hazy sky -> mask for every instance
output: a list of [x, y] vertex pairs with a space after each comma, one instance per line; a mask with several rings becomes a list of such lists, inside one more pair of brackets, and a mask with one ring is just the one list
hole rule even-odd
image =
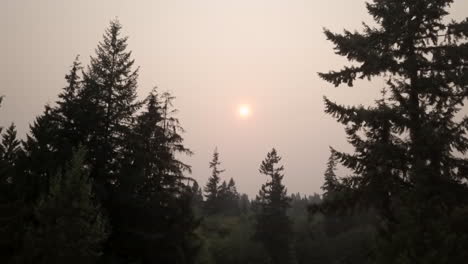
[[[0, 0], [0, 28], [2, 35], [0, 43], [0, 93], [6, 96], [0, 111], [0, 126], [15, 122], [22, 136], [28, 131], [28, 125], [42, 111], [45, 104], [54, 102], [65, 83], [64, 77], [76, 55], [80, 53], [83, 63], [87, 63], [110, 20], [117, 17], [123, 25], [123, 32], [129, 36], [129, 45], [137, 64], [141, 67], [138, 93], [143, 99], [154, 85], [172, 92], [177, 98], [175, 102], [185, 133], [186, 144], [196, 155], [186, 159], [193, 167], [193, 177], [204, 184], [210, 173], [208, 166], [214, 147], [218, 147], [225, 172], [222, 177], [235, 179], [240, 191], [253, 195], [266, 178], [258, 174], [258, 165], [272, 147], [276, 147], [285, 165], [285, 182], [290, 192], [319, 193], [330, 145], [342, 150], [349, 150], [342, 127], [333, 119], [323, 113], [323, 95], [346, 104], [370, 104], [377, 97], [384, 82], [358, 82], [355, 88], [342, 87], [335, 88], [318, 78], [316, 73], [339, 68], [347, 62], [333, 53], [333, 46], [326, 41], [322, 31], [323, 26], [339, 32], [343, 29], [360, 29], [362, 21], [371, 22], [362, 0], [158, 0], [121, 1], [109, 0], [82, 0], [78, 1], [48, 0]], [[468, 0], [457, 0], [452, 8], [452, 18], [459, 20], [468, 16]], [[240, 119], [237, 112], [240, 104], [250, 104], [253, 114], [247, 119]]]

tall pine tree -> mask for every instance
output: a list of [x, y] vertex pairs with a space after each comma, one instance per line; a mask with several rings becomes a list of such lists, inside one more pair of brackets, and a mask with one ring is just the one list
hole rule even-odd
[[[168, 93], [159, 94], [155, 88], [146, 99], [144, 109], [137, 117], [130, 136], [128, 137], [124, 152], [124, 164], [119, 186], [114, 191], [110, 213], [113, 226], [113, 233], [110, 239], [108, 255], [117, 257], [121, 261], [147, 263], [193, 263], [198, 249], [198, 238], [194, 232], [198, 225], [198, 221], [194, 215], [192, 204], [193, 195], [190, 183], [194, 181], [184, 174], [190, 171], [190, 167], [178, 160], [176, 154], [191, 154], [190, 150], [184, 147], [181, 135], [181, 129], [172, 106], [173, 97]], [[109, 262], [117, 261], [110, 258]]]
[[136, 101], [137, 96], [136, 91], [137, 87], [138, 69], [133, 69], [134, 61], [131, 57], [131, 52], [127, 50], [127, 37], [121, 36], [122, 25], [115, 19], [110, 24], [96, 50], [96, 55], [91, 58], [90, 64], [83, 73], [83, 86], [79, 94], [82, 112], [79, 112], [86, 120], [81, 124], [84, 128], [85, 146], [89, 151], [88, 155], [92, 167], [91, 176], [105, 190], [118, 183], [119, 167], [122, 156], [122, 150], [132, 122], [133, 116], [142, 104]]
[[23, 201], [21, 188], [22, 182], [19, 172], [19, 159], [22, 153], [20, 142], [17, 138], [17, 133], [14, 124], [11, 124], [3, 134], [0, 144], [0, 262], [5, 263], [9, 263], [15, 255], [17, 255], [21, 246], [24, 229], [24, 224], [25, 216], [28, 211]]
[[221, 187], [220, 184], [220, 174], [225, 171], [219, 168], [220, 164], [219, 157], [219, 153], [216, 147], [214, 151], [212, 160], [209, 164], [209, 168], [212, 168], [212, 173], [204, 189], [206, 198], [205, 203], [205, 211], [209, 214], [215, 214], [220, 212], [219, 192]]
[[290, 206], [290, 198], [288, 197], [286, 188], [282, 182], [284, 176], [283, 173], [284, 167], [278, 163], [282, 160], [274, 148], [266, 155], [268, 156], [262, 161], [259, 172], [269, 178], [267, 182], [261, 186], [259, 193], [256, 198], [256, 207], [257, 205], [255, 232], [254, 238], [263, 244], [271, 259], [271, 263], [276, 264], [295, 263], [295, 259], [292, 250], [292, 231], [291, 222], [286, 212]]
[[380, 246], [376, 252], [378, 263], [462, 263], [466, 257], [467, 236], [461, 234], [467, 225], [455, 224], [465, 221], [468, 201], [468, 158], [456, 154], [468, 151], [468, 117], [457, 118], [467, 96], [468, 74], [468, 19], [462, 22], [444, 22], [448, 7], [452, 4], [453, 0], [413, 0], [409, 1], [375, 0], [366, 5], [377, 26], [364, 25], [363, 33], [346, 31], [341, 35], [325, 30], [326, 37], [335, 45], [336, 53], [352, 61], [353, 65], [340, 70], [319, 74], [323, 79], [337, 86], [343, 83], [353, 87], [355, 79], [385, 77], [389, 93], [373, 107], [346, 107], [325, 99], [326, 111], [345, 125], [349, 141], [355, 148], [355, 154], [335, 152], [335, 156], [345, 166], [353, 170], [354, 175], [342, 179], [343, 191], [349, 194], [347, 203], [374, 208], [382, 219], [379, 228]]

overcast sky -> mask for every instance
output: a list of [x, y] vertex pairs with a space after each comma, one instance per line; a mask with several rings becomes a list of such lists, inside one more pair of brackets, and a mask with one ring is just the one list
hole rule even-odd
[[[382, 81], [358, 82], [354, 88], [343, 87], [335, 88], [319, 79], [316, 73], [341, 68], [347, 61], [333, 53], [333, 46], [326, 41], [322, 31], [326, 27], [335, 31], [361, 29], [361, 21], [372, 22], [365, 9], [365, 1], [357, 0], [161, 0], [118, 1], [112, 0], [82, 0], [78, 1], [50, 0], [0, 0], [0, 93], [6, 96], [0, 111], [0, 126], [15, 122], [22, 136], [28, 131], [28, 126], [41, 111], [46, 103], [53, 103], [65, 83], [64, 77], [76, 55], [80, 53], [83, 63], [87, 63], [110, 20], [117, 17], [123, 25], [124, 34], [129, 36], [129, 45], [137, 64], [141, 67], [138, 92], [143, 99], [154, 86], [171, 91], [177, 98], [174, 105], [179, 109], [179, 117], [184, 128], [186, 145], [194, 151], [195, 155], [186, 159], [193, 167], [193, 177], [203, 185], [210, 174], [208, 166], [214, 147], [218, 147], [225, 172], [222, 177], [235, 179], [241, 192], [254, 195], [266, 178], [258, 174], [258, 166], [272, 146], [277, 148], [285, 166], [285, 182], [290, 192], [312, 193], [320, 191], [329, 145], [341, 150], [349, 150], [342, 127], [333, 119], [323, 113], [323, 95], [335, 101], [348, 104], [371, 104], [384, 85]], [[459, 20], [468, 16], [468, 0], [459, 0], [451, 7], [452, 18]], [[242, 103], [251, 105], [252, 115], [246, 119], [239, 118], [238, 108]]]

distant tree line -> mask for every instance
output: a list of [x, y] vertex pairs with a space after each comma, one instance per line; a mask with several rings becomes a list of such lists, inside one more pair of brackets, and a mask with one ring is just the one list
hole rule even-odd
[[[205, 186], [201, 187], [190, 175], [190, 167], [176, 157], [193, 154], [183, 143], [182, 129], [173, 106], [174, 96], [154, 88], [143, 101], [137, 99], [138, 70], [127, 48], [127, 37], [121, 35], [121, 24], [117, 21], [111, 22], [88, 65], [84, 68], [77, 57], [65, 78], [66, 84], [53, 105], [47, 105], [31, 126], [25, 140], [18, 139], [14, 123], [0, 132], [0, 263], [131, 263], [222, 264], [250, 263], [254, 264], [347, 263], [466, 263], [468, 250], [468, 117], [461, 111], [468, 97], [468, 19], [458, 22], [444, 20], [452, 0], [374, 0], [366, 5], [375, 22], [374, 26], [365, 24], [362, 32], [345, 31], [340, 35], [325, 29], [325, 35], [335, 46], [335, 52], [353, 63], [341, 70], [318, 74], [326, 81], [338, 86], [342, 84], [353, 86], [358, 79], [384, 78], [387, 82], [381, 97], [373, 106], [344, 106], [325, 98], [325, 111], [344, 125], [348, 141], [355, 148], [351, 154], [332, 148], [324, 176], [323, 195], [288, 194], [284, 182], [284, 170], [278, 151], [273, 148], [259, 166], [259, 174], [266, 179], [254, 200], [238, 192], [234, 178], [224, 179], [220, 155], [216, 148], [209, 166], [211, 174]], [[349, 175], [337, 175], [337, 166], [348, 168]]]

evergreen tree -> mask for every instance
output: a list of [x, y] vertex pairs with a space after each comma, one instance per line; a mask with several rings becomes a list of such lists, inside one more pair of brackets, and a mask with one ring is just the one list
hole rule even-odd
[[48, 182], [60, 168], [64, 168], [67, 162], [71, 159], [74, 147], [75, 148], [86, 141], [80, 132], [83, 128], [83, 123], [86, 118], [82, 114], [82, 106], [78, 94], [81, 88], [81, 80], [78, 73], [82, 69], [77, 57], [73, 63], [69, 74], [65, 76], [67, 84], [63, 89], [55, 106], [46, 106], [43, 114], [37, 117], [35, 121], [30, 127], [30, 131], [24, 144], [25, 150], [25, 155], [22, 160], [25, 182], [27, 186], [26, 190], [28, 201], [34, 202], [41, 194], [47, 190]]
[[192, 198], [193, 206], [195, 211], [199, 216], [202, 212], [204, 199], [203, 201], [203, 192], [201, 188], [195, 180], [191, 188]]
[[22, 183], [18, 172], [19, 160], [22, 150], [20, 146], [20, 142], [17, 138], [17, 132], [13, 123], [4, 133], [0, 145], [0, 262], [5, 263], [9, 263], [13, 256], [17, 255], [22, 241], [24, 217], [27, 209], [22, 201], [20, 188]]
[[[138, 110], [141, 104], [136, 101], [136, 93], [138, 73], [138, 69], [133, 70], [134, 61], [131, 57], [131, 52], [127, 50], [127, 37], [121, 37], [121, 31], [122, 27], [118, 20], [113, 20], [110, 24], [97, 48], [95, 57], [91, 57], [90, 64], [83, 73], [83, 86], [78, 93], [81, 104], [80, 116], [85, 118], [81, 124], [83, 132], [84, 144], [89, 151], [88, 157], [92, 166], [91, 177], [95, 179], [100, 188], [105, 190], [118, 183], [119, 165], [122, 158], [122, 150], [132, 122], [134, 113]], [[73, 80], [73, 73], [68, 78]]]
[[212, 160], [209, 164], [209, 166], [212, 170], [212, 173], [204, 189], [206, 198], [205, 203], [205, 211], [209, 214], [214, 214], [218, 213], [220, 208], [219, 198], [220, 184], [219, 186], [220, 179], [219, 175], [225, 171], [219, 168], [220, 165], [219, 154], [217, 148], [214, 151]]
[[75, 153], [64, 174], [60, 173], [50, 180], [49, 193], [39, 201], [35, 208], [36, 223], [32, 225], [24, 240], [25, 246], [24, 251], [20, 258], [22, 263], [95, 263], [101, 255], [101, 244], [106, 239], [107, 233], [106, 221], [94, 200], [87, 170], [84, 165], [85, 151], [81, 149]]
[[15, 180], [16, 170], [19, 157], [21, 149], [20, 142], [17, 138], [17, 132], [14, 124], [11, 124], [2, 136], [2, 141], [0, 145], [0, 186], [2, 186], [2, 191], [0, 191], [3, 194], [13, 191], [12, 188], [8, 188], [7, 186], [12, 185]]
[[60, 151], [60, 155], [64, 161], [70, 160], [73, 152], [73, 149], [87, 142], [86, 125], [87, 127], [88, 118], [85, 114], [85, 110], [83, 107], [85, 103], [82, 97], [83, 89], [83, 81], [80, 75], [83, 69], [79, 60], [79, 56], [77, 56], [72, 64], [70, 71], [65, 77], [67, 85], [63, 88], [62, 92], [58, 95], [59, 99], [56, 105], [53, 109], [55, 116], [59, 125], [56, 132], [58, 136], [58, 142], [54, 142], [58, 147]]
[[241, 214], [245, 214], [249, 213], [251, 208], [250, 200], [247, 194], [241, 194], [239, 200], [239, 210]]
[[[120, 261], [150, 263], [193, 263], [198, 249], [198, 239], [194, 232], [198, 225], [198, 220], [194, 217], [192, 189], [188, 184], [194, 180], [183, 175], [186, 171], [190, 172], [190, 167], [175, 158], [177, 154], [191, 154], [191, 151], [183, 146], [183, 140], [180, 134], [182, 132], [177, 119], [173, 116], [172, 101], [175, 98], [168, 93], [159, 94], [154, 89], [146, 99], [144, 110], [138, 115], [125, 149], [124, 167], [119, 187], [113, 192], [113, 197], [110, 213], [114, 230], [110, 239], [108, 255], [118, 257]], [[108, 262], [116, 262], [110, 258]], [[129, 219], [128, 215], [134, 216]]]
[[26, 140], [23, 145], [25, 153], [20, 160], [24, 183], [24, 198], [27, 203], [32, 204], [38, 201], [41, 195], [46, 193], [49, 185], [49, 181], [64, 164], [61, 164], [62, 158], [59, 152], [61, 147], [55, 143], [59, 142], [57, 133], [59, 125], [54, 111], [50, 106], [46, 105], [43, 114], [37, 117], [33, 124], [30, 127], [30, 132], [27, 136]]
[[237, 190], [235, 182], [232, 177], [230, 179], [226, 186], [225, 199], [224, 197], [225, 203], [224, 207], [228, 215], [238, 215], [239, 213], [239, 202], [240, 196]]
[[292, 253], [292, 232], [291, 223], [286, 211], [290, 206], [290, 199], [287, 195], [287, 191], [282, 182], [284, 176], [283, 173], [284, 167], [277, 164], [281, 161], [281, 156], [278, 156], [277, 151], [273, 148], [267, 155], [266, 159], [262, 162], [259, 170], [261, 174], [269, 177], [269, 180], [261, 186], [259, 193], [256, 198], [257, 210], [256, 215], [255, 238], [263, 244], [271, 259], [271, 263], [277, 264], [294, 263], [294, 256]]
[[464, 153], [468, 150], [467, 118], [456, 119], [466, 98], [468, 49], [466, 45], [468, 34], [468, 19], [462, 22], [445, 22], [444, 18], [452, 0], [415, 0], [409, 1], [375, 0], [366, 5], [377, 24], [376, 28], [365, 24], [363, 33], [346, 31], [341, 35], [325, 30], [327, 38], [334, 43], [337, 54], [345, 56], [356, 64], [342, 70], [319, 74], [323, 79], [337, 86], [343, 83], [353, 86], [355, 80], [380, 76], [386, 77], [388, 95], [384, 91], [384, 99], [377, 101], [376, 107], [346, 107], [325, 99], [326, 111], [345, 125], [349, 141], [355, 148], [354, 155], [335, 151], [334, 156], [345, 166], [353, 170], [354, 174], [341, 180], [342, 199], [334, 201], [344, 206], [363, 206], [375, 209], [382, 220], [379, 226], [379, 247], [376, 252], [378, 263], [462, 263], [466, 258], [467, 236], [460, 234], [467, 226], [452, 224], [464, 219], [468, 200], [468, 188], [466, 181], [468, 174], [468, 159], [458, 156], [455, 152]]
[[323, 197], [324, 195], [324, 200], [332, 197], [334, 192], [337, 190], [339, 183], [335, 172], [336, 168], [336, 160], [332, 153], [328, 160], [327, 164], [327, 168], [325, 172], [324, 177], [325, 181], [322, 187], [321, 187], [324, 192]]

